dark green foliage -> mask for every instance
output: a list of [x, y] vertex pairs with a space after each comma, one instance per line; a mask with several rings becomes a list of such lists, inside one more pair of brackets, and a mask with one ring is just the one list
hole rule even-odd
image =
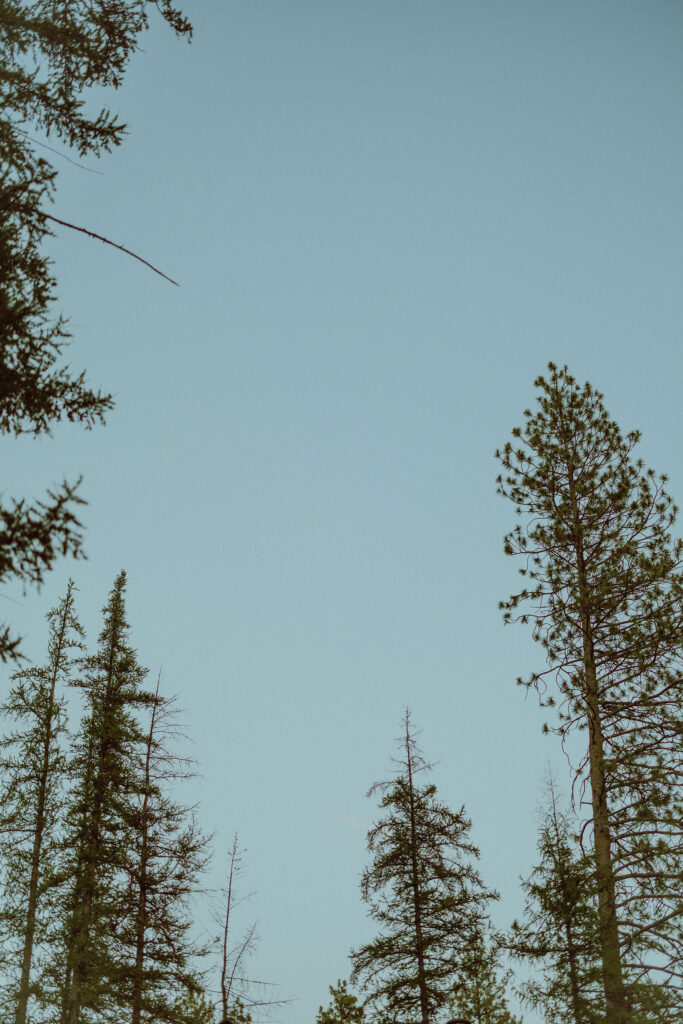
[[601, 395], [589, 384], [579, 387], [567, 370], [550, 365], [548, 378], [537, 378], [538, 408], [525, 411], [525, 424], [498, 455], [505, 472], [498, 478], [499, 492], [511, 499], [522, 519], [504, 541], [507, 554], [522, 554], [529, 585], [502, 605], [506, 621], [532, 622], [534, 636], [544, 647], [549, 667], [532, 675], [525, 685], [536, 687], [543, 705], [556, 708], [558, 720], [553, 729], [565, 739], [574, 729], [587, 731], [586, 757], [576, 768], [589, 786], [602, 967], [607, 1024], [619, 1024], [636, 1019], [627, 1001], [625, 972], [679, 986], [683, 972], [683, 912], [681, 863], [683, 808], [681, 794], [683, 711], [683, 576], [681, 569], [683, 546], [670, 535], [677, 510], [664, 489], [665, 481], [631, 456], [639, 437], [636, 431], [624, 436], [606, 412]]
[[581, 851], [570, 818], [557, 809], [554, 791], [551, 784], [550, 793], [551, 803], [541, 827], [538, 844], [540, 862], [522, 885], [526, 898], [523, 923], [514, 922], [507, 944], [513, 956], [534, 966], [533, 977], [520, 988], [525, 1004], [540, 1011], [548, 1024], [595, 1024], [604, 1018], [604, 993], [602, 987], [599, 923], [594, 892], [595, 865], [592, 858]]
[[252, 1015], [247, 1009], [242, 999], [236, 997], [230, 1006], [228, 1016], [229, 1024], [252, 1024]]
[[[69, 335], [63, 318], [54, 314], [56, 282], [42, 244], [50, 233], [48, 209], [54, 198], [56, 171], [43, 156], [37, 156], [30, 130], [53, 136], [82, 155], [105, 152], [121, 142], [125, 127], [106, 108], [89, 115], [84, 106], [84, 93], [93, 86], [118, 88], [154, 5], [177, 34], [190, 37], [191, 27], [169, 0], [96, 0], [89, 4], [68, 0], [55, 4], [48, 0], [0, 0], [0, 435], [49, 434], [53, 424], [66, 419], [90, 428], [112, 407], [111, 396], [89, 389], [83, 373], [74, 373], [62, 360]], [[9, 501], [0, 507], [0, 584], [14, 580], [39, 586], [59, 555], [81, 553], [82, 535], [76, 512], [79, 501], [75, 486], [65, 483], [42, 502]], [[19, 658], [18, 642], [6, 627], [0, 634], [0, 660]]]
[[368, 834], [368, 848], [373, 860], [362, 876], [361, 893], [381, 931], [375, 940], [352, 952], [352, 982], [359, 981], [368, 993], [366, 1001], [380, 1015], [403, 1024], [418, 1018], [426, 1024], [449, 1002], [469, 951], [482, 933], [490, 900], [498, 898], [496, 893], [485, 889], [473, 862], [479, 854], [469, 837], [471, 825], [462, 808], [456, 813], [438, 801], [434, 784], [418, 784], [417, 776], [429, 769], [411, 734], [409, 712], [405, 712], [403, 744], [404, 754], [397, 777], [375, 784], [368, 793], [380, 792], [382, 817]]
[[213, 1007], [207, 996], [200, 992], [188, 991], [179, 998], [176, 1007], [177, 1019], [185, 1024], [215, 1024], [215, 1017]]
[[454, 997], [450, 1005], [449, 1012], [457, 1018], [464, 1018], [474, 1024], [521, 1024], [520, 1020], [512, 1015], [507, 1005], [507, 990], [512, 971], [502, 969], [500, 961], [500, 948], [496, 941], [481, 934], [473, 942], [464, 961], [459, 983]]
[[97, 653], [83, 660], [83, 674], [78, 684], [84, 692], [87, 707], [77, 745], [74, 769], [77, 781], [67, 820], [65, 877], [71, 880], [64, 902], [66, 973], [62, 982], [62, 1024], [81, 1024], [93, 1010], [107, 1018], [117, 1016], [129, 993], [130, 964], [122, 922], [130, 905], [129, 887], [125, 882], [135, 835], [131, 812], [132, 796], [140, 790], [139, 751], [145, 738], [136, 719], [140, 708], [153, 702], [155, 696], [140, 689], [147, 671], [139, 666], [134, 651], [129, 644], [124, 602], [125, 572], [118, 575], [105, 608]]
[[64, 799], [64, 782], [67, 765], [63, 742], [66, 726], [65, 702], [61, 690], [71, 673], [74, 655], [83, 649], [83, 633], [74, 613], [74, 585], [70, 581], [64, 599], [48, 613], [49, 630], [48, 659], [43, 667], [24, 670], [14, 674], [9, 694], [0, 711], [17, 726], [2, 740], [0, 804], [0, 867], [2, 882], [2, 909], [0, 913], [5, 967], [10, 980], [2, 995], [2, 1019], [25, 1023], [30, 993], [43, 997], [39, 964], [36, 972], [35, 956], [49, 932], [50, 914], [55, 909], [54, 894], [58, 879], [55, 870], [55, 856], [58, 849], [58, 827]]
[[327, 1008], [320, 1006], [316, 1019], [316, 1024], [365, 1024], [366, 1020], [364, 1009], [355, 994], [349, 991], [346, 980], [338, 980], [337, 986], [329, 986], [331, 1001]]

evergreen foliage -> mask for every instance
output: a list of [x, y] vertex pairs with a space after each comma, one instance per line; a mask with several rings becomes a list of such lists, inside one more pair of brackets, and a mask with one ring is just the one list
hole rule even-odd
[[416, 777], [429, 769], [412, 735], [409, 711], [405, 712], [399, 774], [392, 779], [373, 784], [368, 795], [380, 792], [382, 816], [368, 834], [368, 848], [373, 860], [361, 878], [362, 899], [370, 906], [369, 914], [380, 925], [381, 931], [375, 940], [352, 952], [353, 969], [351, 980], [369, 993], [365, 1001], [381, 1016], [405, 1024], [418, 1018], [427, 1024], [441, 1008], [447, 1006], [472, 948], [484, 929], [489, 901], [499, 898], [496, 893], [485, 888], [472, 862], [480, 855], [469, 837], [471, 825], [462, 807], [456, 814], [438, 800], [435, 785], [428, 783], [420, 785]]
[[[543, 644], [549, 666], [528, 679], [546, 706], [557, 708], [558, 723], [552, 728], [564, 738], [576, 730], [587, 731], [586, 757], [576, 768], [589, 785], [605, 1009], [607, 1024], [626, 1024], [638, 1018], [627, 996], [626, 975], [640, 973], [643, 984], [666, 982], [681, 995], [683, 972], [683, 881], [681, 869], [683, 806], [681, 801], [683, 681], [681, 654], [683, 639], [683, 545], [671, 535], [677, 509], [663, 487], [666, 481], [631, 456], [640, 434], [623, 435], [604, 407], [602, 396], [588, 383], [580, 388], [568, 371], [549, 364], [549, 378], [538, 377], [538, 410], [525, 410], [525, 424], [497, 454], [503, 466], [498, 491], [512, 501], [522, 520], [504, 540], [507, 554], [522, 554], [530, 585], [501, 604], [507, 621], [533, 622], [533, 636]], [[550, 692], [548, 677], [555, 679], [555, 689]]]
[[44, 666], [15, 673], [9, 695], [0, 708], [0, 713], [17, 725], [0, 743], [2, 751], [0, 801], [0, 866], [2, 882], [2, 908], [0, 914], [3, 942], [3, 960], [9, 980], [2, 993], [2, 1019], [25, 1024], [30, 994], [45, 998], [35, 963], [35, 948], [46, 938], [58, 877], [55, 872], [55, 858], [58, 847], [58, 827], [64, 799], [66, 711], [62, 687], [71, 674], [74, 656], [83, 650], [83, 633], [74, 611], [74, 584], [70, 580], [64, 599], [46, 615], [49, 625], [48, 657]]
[[319, 1007], [316, 1019], [316, 1024], [365, 1024], [366, 1020], [364, 1008], [354, 993], [349, 991], [347, 980], [338, 980], [336, 986], [329, 986], [329, 991], [332, 998], [327, 1008]]
[[75, 763], [76, 785], [67, 820], [65, 877], [72, 880], [64, 900], [66, 972], [62, 988], [62, 1024], [80, 1024], [95, 1011], [105, 1017], [119, 1015], [129, 990], [130, 968], [126, 955], [125, 917], [129, 902], [129, 888], [125, 880], [136, 835], [131, 813], [131, 796], [139, 791], [139, 749], [144, 740], [137, 717], [140, 708], [153, 702], [154, 696], [140, 689], [146, 675], [128, 641], [128, 624], [125, 617], [125, 572], [118, 575], [104, 611], [104, 625], [99, 637], [97, 654], [84, 658], [79, 686], [84, 692], [87, 707], [77, 744]]
[[581, 851], [569, 817], [557, 808], [554, 787], [550, 782], [550, 804], [541, 826], [538, 844], [540, 862], [522, 885], [526, 900], [523, 923], [514, 922], [507, 946], [514, 957], [534, 965], [534, 976], [521, 986], [521, 994], [527, 1005], [541, 1012], [548, 1024], [595, 1024], [604, 1019], [604, 993], [601, 983], [599, 922], [594, 893], [595, 866], [592, 857]]
[[[111, 396], [90, 389], [83, 373], [74, 373], [62, 360], [69, 336], [64, 318], [53, 315], [56, 281], [42, 244], [50, 233], [48, 208], [54, 198], [57, 172], [43, 155], [38, 156], [29, 129], [58, 139], [81, 155], [107, 152], [122, 141], [125, 127], [105, 108], [88, 115], [82, 97], [92, 86], [118, 88], [147, 23], [152, 4], [178, 35], [190, 37], [190, 24], [168, 0], [96, 0], [86, 5], [70, 0], [55, 5], [49, 0], [0, 0], [0, 275], [0, 434], [50, 434], [52, 425], [64, 419], [91, 428], [113, 406]], [[42, 501], [11, 500], [0, 506], [0, 583], [15, 581], [39, 586], [59, 555], [82, 553], [82, 531], [77, 515], [78, 485], [65, 482]], [[20, 658], [19, 641], [5, 626], [0, 631], [0, 661]]]
[[177, 1019], [188, 1024], [215, 1024], [215, 1017], [213, 1007], [206, 995], [200, 991], [188, 990], [177, 1000], [176, 1011]]
[[507, 991], [512, 972], [502, 968], [500, 961], [500, 947], [495, 941], [481, 933], [474, 940], [468, 952], [460, 977], [460, 981], [449, 1009], [458, 1018], [470, 1020], [471, 1024], [521, 1024], [520, 1019], [513, 1016], [509, 1009], [507, 999]]

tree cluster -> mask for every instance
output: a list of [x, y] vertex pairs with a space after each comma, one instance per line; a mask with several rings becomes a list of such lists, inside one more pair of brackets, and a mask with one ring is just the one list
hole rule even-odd
[[[202, 999], [201, 957], [205, 950], [194, 935], [192, 907], [208, 857], [208, 839], [199, 829], [193, 809], [178, 802], [171, 793], [176, 783], [193, 772], [191, 763], [176, 752], [178, 726], [173, 699], [145, 687], [146, 673], [130, 644], [125, 611], [125, 574], [121, 573], [116, 580], [103, 611], [103, 623], [95, 652], [88, 653], [75, 609], [75, 587], [71, 582], [61, 603], [49, 613], [48, 656], [43, 666], [16, 672], [1, 712], [10, 726], [3, 739], [0, 785], [0, 938], [2, 1019], [20, 1024], [81, 1024], [129, 1019], [132, 1024], [190, 1024], [192, 1002]], [[68, 732], [68, 686], [80, 693], [80, 719], [74, 732]]]
[[[551, 363], [548, 377], [537, 378], [538, 404], [497, 455], [502, 465], [498, 492], [512, 501], [520, 520], [505, 540], [505, 553], [523, 557], [524, 588], [501, 604], [506, 622], [530, 623], [546, 655], [546, 666], [518, 683], [536, 690], [542, 705], [557, 715], [545, 728], [567, 742], [573, 734], [585, 736], [584, 753], [572, 767], [572, 811], [560, 809], [553, 780], [538, 839], [539, 862], [522, 886], [526, 901], [524, 916], [504, 934], [492, 931], [485, 907], [497, 894], [484, 888], [472, 862], [479, 854], [468, 838], [469, 820], [438, 802], [434, 785], [420, 784], [419, 775], [429, 768], [416, 746], [407, 712], [398, 775], [374, 786], [384, 815], [367, 835], [371, 862], [361, 881], [362, 897], [381, 930], [375, 940], [352, 952], [352, 980], [366, 997], [360, 1008], [375, 1021], [429, 1022], [449, 1014], [473, 1024], [507, 1024], [514, 1020], [505, 998], [512, 972], [502, 964], [504, 954], [532, 969], [532, 976], [514, 985], [523, 1003], [552, 1024], [674, 1024], [683, 1018], [683, 602], [683, 542], [672, 535], [677, 510], [659, 477], [632, 454], [640, 435], [635, 431], [624, 436], [605, 408], [601, 393]], [[355, 1019], [355, 995], [337, 986], [329, 1008], [318, 1013], [321, 1024]]]

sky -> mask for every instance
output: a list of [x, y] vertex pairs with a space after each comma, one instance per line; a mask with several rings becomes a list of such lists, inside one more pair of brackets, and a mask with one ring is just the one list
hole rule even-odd
[[78, 168], [55, 157], [60, 179], [53, 214], [123, 243], [181, 283], [178, 289], [120, 252], [62, 228], [49, 245], [73, 336], [68, 361], [117, 399], [105, 428], [59, 427], [51, 439], [6, 441], [6, 493], [39, 497], [46, 486], [83, 475], [88, 561], [60, 562], [40, 593], [6, 589], [2, 609], [35, 661], [45, 654], [45, 613], [75, 577], [81, 618], [94, 645], [103, 605], [118, 571], [127, 569], [130, 634], [140, 660], [183, 705], [201, 775], [191, 790], [218, 850], [209, 883], [219, 885], [234, 831], [245, 848], [243, 925], [257, 919], [260, 941], [252, 969], [293, 1001], [271, 1015], [282, 1024], [312, 1022], [331, 985], [349, 974], [348, 951], [374, 934], [358, 892], [367, 832], [377, 813], [369, 785], [390, 775], [404, 707], [409, 705], [442, 800], [470, 815], [484, 882], [501, 893], [492, 917], [504, 928], [523, 908], [519, 881], [534, 865], [538, 810], [549, 764], [566, 793], [572, 777], [556, 738], [542, 736], [543, 713], [514, 681], [544, 664], [524, 627], [503, 627], [498, 602], [520, 587], [515, 564], [502, 553], [503, 536], [514, 524], [513, 507], [495, 493], [496, 452], [535, 400], [533, 382], [551, 359], [598, 388], [622, 430], [642, 430], [641, 456], [669, 476], [673, 498], [683, 500], [680, 429], [683, 370], [683, 10], [678, 2], [311, 0], [193, 0], [184, 7], [196, 30], [188, 47], [155, 16], [121, 90], [105, 100], [127, 122], [129, 135], [116, 153]]

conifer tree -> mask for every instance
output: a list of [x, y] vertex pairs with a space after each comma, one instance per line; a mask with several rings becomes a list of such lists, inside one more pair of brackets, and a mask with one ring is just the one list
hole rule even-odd
[[319, 1007], [316, 1019], [316, 1024], [365, 1024], [366, 1020], [364, 1009], [355, 994], [348, 989], [348, 984], [346, 980], [338, 980], [336, 986], [329, 986], [329, 991], [332, 998], [327, 1008]]
[[373, 784], [368, 795], [380, 792], [382, 817], [368, 833], [368, 848], [373, 860], [362, 876], [361, 893], [381, 931], [376, 939], [352, 952], [352, 983], [361, 982], [364, 991], [369, 991], [365, 1003], [376, 1008], [380, 1015], [404, 1024], [419, 1017], [422, 1024], [430, 1024], [436, 1012], [447, 1004], [472, 946], [483, 931], [489, 902], [499, 895], [485, 888], [472, 862], [480, 855], [469, 837], [471, 825], [462, 807], [456, 814], [438, 800], [434, 784], [420, 784], [418, 776], [431, 768], [424, 759], [412, 734], [409, 710], [405, 711], [399, 774], [389, 780]]
[[140, 689], [147, 670], [141, 667], [128, 640], [128, 625], [125, 614], [126, 575], [122, 572], [117, 578], [103, 611], [104, 625], [99, 637], [97, 653], [84, 659], [78, 684], [86, 696], [86, 711], [76, 749], [75, 770], [77, 781], [67, 820], [65, 877], [72, 882], [64, 898], [65, 931], [64, 938], [65, 971], [62, 983], [62, 1024], [81, 1024], [95, 1013], [102, 1018], [120, 1021], [121, 1008], [128, 1002], [130, 964], [123, 925], [130, 900], [126, 876], [134, 833], [131, 820], [131, 795], [139, 790], [139, 749], [145, 738], [136, 719], [140, 707], [154, 701], [154, 696]]
[[178, 1015], [178, 998], [183, 989], [199, 992], [196, 974], [198, 958], [205, 952], [196, 941], [192, 933], [191, 897], [199, 891], [199, 880], [208, 860], [208, 839], [199, 830], [193, 810], [172, 799], [168, 791], [175, 782], [193, 776], [191, 761], [174, 753], [171, 746], [180, 733], [173, 699], [159, 695], [159, 681], [149, 711], [149, 726], [141, 753], [140, 784], [133, 792], [130, 822], [132, 842], [126, 867], [132, 904], [127, 920], [125, 933], [134, 955], [131, 977], [131, 1024], [184, 1024], [186, 1017]]
[[534, 974], [520, 989], [524, 1002], [532, 1008], [541, 1011], [548, 1024], [595, 1024], [604, 1019], [604, 992], [601, 985], [599, 923], [594, 892], [594, 863], [592, 857], [582, 852], [575, 834], [576, 824], [558, 809], [552, 779], [549, 786], [550, 803], [541, 826], [538, 844], [540, 862], [522, 885], [526, 898], [523, 923], [514, 922], [506, 944], [514, 958], [526, 961], [534, 966]]
[[36, 945], [44, 937], [48, 922], [50, 900], [56, 881], [53, 864], [58, 842], [58, 825], [64, 797], [63, 782], [66, 766], [63, 739], [66, 728], [65, 700], [62, 689], [70, 674], [74, 656], [83, 650], [83, 632], [74, 612], [74, 581], [69, 581], [64, 599], [46, 615], [49, 625], [48, 657], [44, 666], [15, 672], [8, 697], [0, 708], [0, 712], [19, 726], [2, 740], [2, 787], [0, 793], [0, 860], [2, 875], [2, 924], [8, 957], [7, 969], [13, 978], [10, 992], [3, 1000], [3, 1019], [25, 1024], [30, 994], [41, 989], [36, 982], [34, 960]]
[[507, 990], [512, 971], [502, 969], [500, 961], [500, 948], [495, 939], [488, 938], [482, 933], [476, 937], [469, 949], [467, 958], [463, 965], [458, 986], [449, 1008], [457, 1018], [469, 1020], [473, 1024], [522, 1024], [510, 1011], [507, 1000]]
[[177, 1018], [190, 1024], [215, 1024], [215, 1016], [213, 1007], [207, 995], [200, 991], [188, 990], [179, 997], [177, 1004]]
[[[533, 635], [543, 643], [549, 667], [531, 675], [525, 685], [536, 687], [544, 704], [557, 707], [559, 723], [553, 728], [564, 738], [577, 729], [587, 731], [586, 758], [577, 768], [589, 787], [606, 1024], [628, 1024], [637, 1019], [627, 995], [626, 972], [640, 971], [644, 982], [656, 974], [679, 990], [683, 974], [683, 912], [681, 854], [683, 849], [682, 752], [683, 676], [681, 658], [683, 643], [683, 546], [670, 535], [677, 509], [663, 488], [667, 478], [658, 477], [631, 454], [640, 437], [636, 431], [624, 436], [605, 410], [601, 395], [588, 383], [580, 388], [568, 371], [549, 364], [549, 378], [538, 377], [538, 409], [525, 411], [525, 423], [497, 455], [503, 466], [498, 492], [511, 499], [523, 521], [505, 538], [506, 553], [523, 555], [531, 585], [501, 604], [507, 621], [533, 622]], [[555, 679], [555, 691], [548, 692], [548, 675]]]

